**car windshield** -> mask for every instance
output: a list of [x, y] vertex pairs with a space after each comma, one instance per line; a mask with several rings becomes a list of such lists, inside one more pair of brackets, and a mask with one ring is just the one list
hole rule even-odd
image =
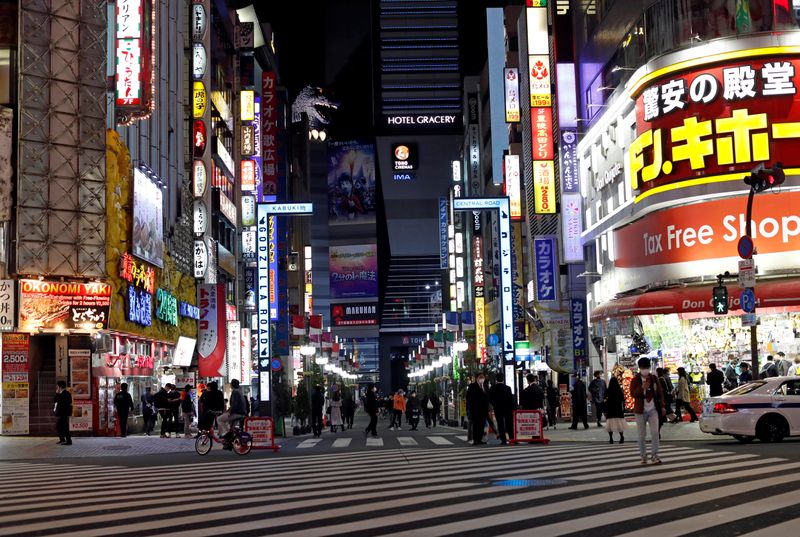
[[767, 383], [764, 381], [755, 381], [738, 387], [725, 393], [725, 395], [740, 395], [749, 393], [761, 387]]

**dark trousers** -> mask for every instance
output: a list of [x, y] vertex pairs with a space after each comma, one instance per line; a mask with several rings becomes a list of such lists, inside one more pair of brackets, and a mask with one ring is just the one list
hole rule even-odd
[[437, 422], [439, 418], [438, 413], [436, 410], [431, 410], [430, 413], [431, 418], [432, 426], [435, 427], [437, 426]]
[[573, 405], [572, 410], [573, 417], [572, 422], [571, 428], [576, 429], [580, 419], [583, 423], [585, 428], [588, 428], [588, 418], [585, 404], [581, 404], [579, 405]]
[[159, 414], [161, 417], [161, 436], [165, 436], [171, 433], [174, 426], [172, 422], [173, 422], [173, 414], [171, 410], [164, 409], [166, 410], [159, 410]]
[[378, 420], [377, 413], [372, 413], [368, 415], [370, 416], [370, 421], [364, 433], [371, 433], [373, 436], [377, 436], [377, 422]]
[[428, 408], [423, 408], [423, 416], [426, 427], [430, 427], [431, 423], [431, 410], [427, 409]]
[[605, 413], [605, 404], [602, 402], [594, 402], [595, 407], [596, 419], [598, 426], [601, 422], [602, 415]]
[[472, 439], [475, 443], [479, 442], [483, 442], [485, 428], [487, 417], [485, 414], [481, 414], [473, 413], [471, 417], [472, 433]]
[[71, 436], [69, 429], [69, 416], [58, 416], [56, 423], [57, 433], [61, 442], [72, 443]]
[[556, 411], [557, 406], [554, 404], [548, 404], [547, 409], [547, 417], [548, 425], [555, 427], [557, 422]]
[[311, 416], [312, 433], [316, 436], [320, 436], [322, 431], [322, 412], [313, 412]]
[[145, 433], [148, 434], [152, 432], [155, 426], [156, 416], [153, 414], [143, 414], [144, 430]]
[[127, 435], [128, 418], [129, 414], [128, 410], [124, 411], [117, 410], [117, 414], [119, 422], [120, 434], [121, 437], [126, 437]]
[[507, 435], [513, 438], [513, 424], [511, 412], [495, 412], [495, 417], [497, 422], [498, 432], [497, 430], [501, 443], [507, 443]]
[[395, 427], [395, 426], [399, 428], [402, 426], [402, 411], [400, 410], [393, 410], [392, 413], [392, 417], [390, 425], [390, 427]]
[[678, 399], [676, 400], [675, 409], [676, 418], [679, 422], [681, 418], [681, 408], [685, 409], [689, 414], [692, 421], [696, 421], [698, 419], [696, 414], [692, 408], [689, 402]]
[[343, 429], [344, 431], [344, 427], [351, 428], [352, 428], [354, 418], [354, 414], [355, 413], [347, 411], [349, 412], [344, 416], [344, 424]]

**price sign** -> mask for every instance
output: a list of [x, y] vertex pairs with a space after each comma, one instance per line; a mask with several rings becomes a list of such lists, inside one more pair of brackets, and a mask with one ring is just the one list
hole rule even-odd
[[756, 276], [754, 260], [751, 258], [749, 259], [741, 259], [738, 263], [739, 272], [738, 279], [739, 286], [743, 288], [754, 287], [756, 282]]

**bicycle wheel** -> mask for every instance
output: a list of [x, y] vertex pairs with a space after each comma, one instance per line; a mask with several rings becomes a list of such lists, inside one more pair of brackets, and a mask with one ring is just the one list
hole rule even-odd
[[209, 435], [201, 433], [196, 439], [195, 446], [196, 452], [200, 455], [206, 455], [211, 449], [213, 445], [213, 441]]
[[234, 438], [232, 448], [233, 446], [233, 451], [239, 455], [245, 455], [249, 453], [252, 448], [252, 437], [249, 433], [241, 432]]

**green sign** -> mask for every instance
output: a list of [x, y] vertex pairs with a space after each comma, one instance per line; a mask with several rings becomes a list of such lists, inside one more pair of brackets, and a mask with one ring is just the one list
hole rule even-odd
[[161, 321], [174, 326], [178, 326], [178, 303], [176, 297], [170, 293], [160, 288], [159, 288], [156, 295], [157, 301], [157, 311], [156, 316]]

